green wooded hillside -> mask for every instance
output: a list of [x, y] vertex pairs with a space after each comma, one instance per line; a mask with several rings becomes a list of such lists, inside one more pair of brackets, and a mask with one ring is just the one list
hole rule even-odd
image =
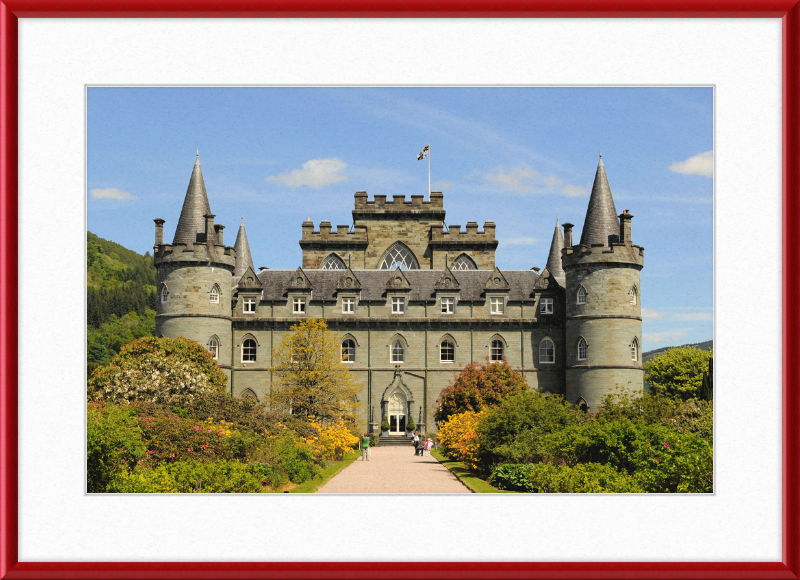
[[689, 344], [677, 346], [670, 346], [664, 347], [643, 353], [642, 356], [642, 364], [664, 353], [669, 349], [674, 348], [679, 348], [685, 346], [690, 346], [700, 350], [713, 350], [713, 340], [710, 340], [699, 343]]

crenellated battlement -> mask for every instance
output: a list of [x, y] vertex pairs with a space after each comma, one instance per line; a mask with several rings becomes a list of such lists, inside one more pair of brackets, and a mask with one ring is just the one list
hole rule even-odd
[[332, 224], [328, 221], [322, 221], [319, 226], [319, 230], [315, 230], [314, 223], [309, 220], [302, 223], [302, 237], [300, 241], [301, 248], [308, 248], [320, 245], [327, 247], [337, 247], [354, 249], [359, 248], [364, 249], [368, 244], [368, 237], [367, 228], [363, 226], [357, 226], [351, 231], [348, 225], [337, 225], [336, 232], [332, 231]]
[[562, 249], [562, 264], [565, 269], [574, 266], [595, 263], [621, 263], [637, 265], [642, 268], [644, 260], [644, 248], [630, 243], [612, 242], [608, 247], [602, 244], [578, 245]]
[[495, 237], [496, 224], [492, 221], [485, 222], [483, 231], [479, 231], [477, 222], [471, 221], [467, 223], [466, 230], [462, 231], [460, 225], [453, 225], [449, 226], [449, 231], [438, 228], [432, 228], [430, 244], [433, 248], [451, 247], [481, 249], [496, 249], [498, 242]]
[[162, 244], [154, 246], [154, 259], [155, 265], [183, 262], [197, 262], [210, 265], [216, 264], [225, 267], [235, 268], [236, 252], [233, 247], [221, 245], [210, 245], [203, 243], [194, 244]]
[[387, 195], [375, 195], [373, 200], [369, 200], [367, 192], [360, 191], [355, 193], [355, 208], [352, 213], [354, 221], [362, 220], [389, 219], [427, 218], [437, 220], [444, 220], [445, 212], [443, 208], [443, 194], [439, 192], [431, 192], [428, 200], [424, 200], [425, 195], [411, 195], [408, 202], [405, 195], [394, 195], [391, 200], [387, 200]]

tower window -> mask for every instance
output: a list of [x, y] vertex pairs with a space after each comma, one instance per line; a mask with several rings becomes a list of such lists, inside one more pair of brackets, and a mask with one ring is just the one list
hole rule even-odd
[[540, 301], [540, 314], [553, 314], [554, 302], [553, 298], [542, 298]]
[[490, 360], [493, 362], [501, 362], [503, 359], [504, 349], [504, 345], [502, 341], [498, 339], [494, 339], [491, 343], [490, 356]]
[[346, 269], [344, 261], [335, 254], [331, 254], [324, 262], [322, 266], [322, 270], [342, 270]]
[[255, 299], [249, 297], [244, 299], [243, 304], [243, 312], [246, 314], [254, 314], [256, 310], [256, 303]]
[[637, 303], [637, 295], [636, 288], [634, 287], [633, 286], [629, 292], [629, 300], [631, 305], [636, 305]]
[[454, 314], [454, 307], [455, 299], [451, 297], [442, 297], [441, 300], [441, 314]]
[[169, 292], [167, 287], [165, 283], [163, 286], [162, 284], [161, 295], [161, 301], [162, 303], [166, 303], [168, 302]]
[[209, 342], [209, 352], [211, 353], [212, 357], [214, 360], [218, 360], [218, 342], [216, 339], [212, 338]]
[[546, 338], [541, 341], [539, 351], [540, 359], [540, 363], [555, 363], [554, 350], [554, 344], [551, 339]]
[[342, 313], [349, 314], [353, 314], [354, 312], [355, 298], [342, 298]]
[[211, 289], [209, 295], [210, 303], [218, 304], [220, 299], [220, 291], [219, 286], [215, 285]]
[[390, 351], [390, 362], [395, 363], [404, 363], [404, 350], [403, 343], [398, 339], [392, 343]]
[[577, 298], [577, 304], [586, 304], [587, 293], [584, 287], [582, 286], [578, 289]]
[[256, 362], [256, 344], [255, 340], [251, 339], [246, 339], [242, 345], [242, 363], [252, 362]]
[[491, 315], [502, 315], [504, 310], [503, 298], [490, 298]]
[[578, 344], [578, 360], [581, 361], [586, 360], [587, 356], [588, 346], [585, 340], [581, 338]]
[[455, 271], [460, 270], [477, 270], [477, 267], [475, 263], [470, 257], [465, 254], [461, 254], [454, 262], [451, 269]]
[[634, 338], [630, 345], [631, 356], [631, 360], [636, 362], [637, 360], [638, 362], [638, 342], [636, 338]]
[[341, 349], [341, 362], [346, 363], [355, 362], [355, 355], [356, 347], [354, 339], [346, 339], [342, 342]]
[[454, 354], [455, 350], [454, 343], [448, 340], [443, 340], [440, 345], [440, 362], [454, 362], [455, 358]]
[[392, 314], [404, 314], [405, 302], [405, 298], [401, 297], [392, 297]]
[[305, 298], [293, 298], [293, 314], [304, 314], [306, 305]]
[[397, 242], [389, 249], [380, 265], [380, 269], [394, 269], [398, 267], [403, 270], [410, 269], [419, 269], [419, 265], [414, 255], [404, 244]]

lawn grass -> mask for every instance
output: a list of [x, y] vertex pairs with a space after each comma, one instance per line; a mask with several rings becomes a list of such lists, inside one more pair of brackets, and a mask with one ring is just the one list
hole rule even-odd
[[307, 481], [288, 491], [290, 493], [315, 493], [317, 490], [354, 461], [360, 456], [361, 452], [356, 450], [346, 454], [342, 460], [334, 462], [325, 468], [321, 473], [321, 478], [318, 477]]
[[470, 471], [463, 463], [449, 459], [444, 455], [440, 449], [432, 449], [428, 452], [446, 467], [463, 483], [474, 493], [517, 493], [512, 491], [501, 490], [492, 486]]

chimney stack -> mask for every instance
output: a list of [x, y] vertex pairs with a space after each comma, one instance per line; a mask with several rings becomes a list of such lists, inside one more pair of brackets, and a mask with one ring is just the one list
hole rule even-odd
[[570, 248], [573, 246], [572, 239], [572, 232], [573, 224], [567, 222], [563, 224], [564, 234], [564, 248]]
[[632, 240], [631, 235], [631, 221], [634, 216], [630, 214], [628, 209], [625, 209], [622, 214], [619, 215], [619, 241], [622, 243], [631, 243]]
[[165, 222], [165, 220], [157, 217], [154, 221], [156, 225], [155, 228], [155, 245], [158, 246], [163, 245], [163, 225]]

